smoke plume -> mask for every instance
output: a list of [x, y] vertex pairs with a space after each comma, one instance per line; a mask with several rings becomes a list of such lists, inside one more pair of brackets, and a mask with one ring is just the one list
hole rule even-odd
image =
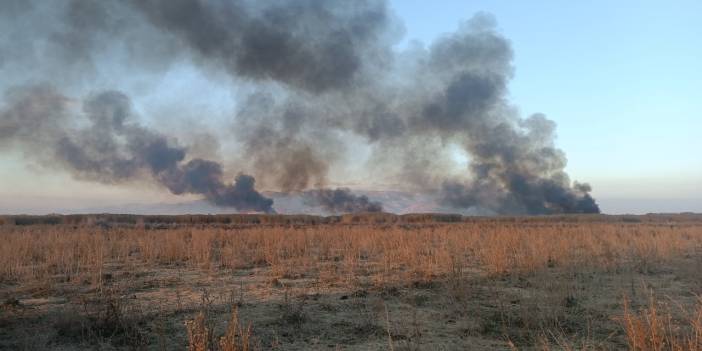
[[[479, 13], [429, 44], [415, 43], [398, 45], [404, 28], [383, 0], [220, 1], [212, 0], [129, 0], [117, 2], [73, 0], [65, 2], [12, 1], [0, 3], [0, 74], [7, 77], [0, 85], [6, 92], [0, 127], [0, 146], [13, 145], [38, 163], [65, 168], [77, 179], [107, 183], [123, 183], [148, 177], [176, 194], [200, 194], [214, 204], [243, 210], [272, 211], [272, 202], [254, 189], [254, 182], [270, 190], [304, 194], [305, 200], [333, 212], [378, 211], [382, 206], [345, 188], [330, 190], [327, 184], [347, 181], [330, 177], [351, 173], [372, 185], [395, 184], [403, 190], [435, 195], [443, 205], [467, 212], [506, 214], [599, 213], [589, 185], [572, 181], [564, 170], [567, 162], [564, 152], [555, 146], [555, 123], [539, 113], [523, 118], [508, 100], [508, 85], [514, 72], [512, 47], [500, 33], [492, 15]], [[185, 68], [229, 88], [235, 100], [228, 124], [215, 127], [222, 132], [217, 144], [227, 144], [231, 148], [225, 163], [252, 175], [239, 175], [233, 185], [227, 184], [221, 163], [194, 157], [164, 128], [179, 115], [155, 115], [152, 129], [141, 124], [128, 95], [105, 88], [115, 83], [138, 101], [151, 81]], [[170, 102], [177, 108], [199, 105], [188, 92]], [[469, 165], [457, 170], [454, 154], [464, 153]], [[77, 102], [68, 96], [86, 96], [79, 114], [74, 113]]]
[[264, 197], [255, 190], [253, 177], [240, 173], [233, 185], [224, 184], [222, 168], [218, 163], [197, 158], [184, 162], [188, 150], [173, 141], [132, 121], [130, 101], [124, 94], [113, 91], [102, 92], [86, 99], [82, 104], [82, 114], [71, 110], [72, 100], [47, 86], [34, 86], [10, 91], [5, 100], [8, 104], [0, 112], [0, 145], [9, 144], [19, 146], [31, 157], [40, 157], [46, 165], [59, 166], [73, 174], [75, 178], [106, 183], [122, 183], [148, 175], [175, 194], [200, 194], [213, 204], [230, 207], [243, 211], [272, 212], [272, 200]]
[[288, 85], [292, 88], [316, 92], [351, 87], [369, 57], [381, 55], [386, 48], [373, 45], [381, 31], [385, 29], [388, 18], [383, 3], [375, 1], [363, 1], [355, 2], [307, 0], [297, 1], [269, 2], [264, 5], [258, 5], [252, 1], [205, 2], [182, 0], [175, 1], [163, 0], [139, 1], [134, 0], [134, 7], [141, 11], [152, 24], [178, 38], [197, 55], [210, 62], [220, 66], [233, 75], [255, 80], [272, 80]]
[[382, 204], [378, 202], [370, 201], [366, 195], [354, 195], [348, 188], [339, 188], [337, 189], [320, 189], [308, 191], [304, 193], [305, 200], [309, 201], [311, 204], [320, 205], [325, 211], [333, 213], [345, 213], [368, 212], [382, 212]]

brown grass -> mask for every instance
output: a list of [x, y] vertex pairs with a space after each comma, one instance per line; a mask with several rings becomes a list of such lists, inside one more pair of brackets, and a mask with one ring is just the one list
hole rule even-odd
[[[148, 226], [149, 220], [135, 220], [129, 225], [72, 219], [49, 224], [5, 225], [0, 228], [0, 289], [3, 294], [36, 294], [37, 285], [48, 295], [70, 294], [57, 287], [84, 286], [100, 294], [118, 283], [129, 292], [135, 283], [116, 277], [117, 272], [135, 272], [146, 267], [160, 267], [167, 272], [202, 272], [215, 281], [221, 275], [241, 273], [263, 275], [282, 302], [278, 318], [267, 327], [286, 331], [311, 323], [316, 317], [305, 311], [307, 300], [322, 290], [362, 294], [374, 291], [385, 301], [403, 302], [401, 306], [364, 307], [376, 322], [352, 328], [365, 337], [384, 339], [384, 348], [426, 349], [421, 336], [434, 330], [422, 330], [420, 313], [434, 303], [448, 309], [450, 325], [471, 335], [483, 335], [519, 348], [529, 345], [545, 349], [615, 349], [624, 341], [630, 350], [700, 350], [702, 306], [699, 299], [690, 302], [689, 295], [700, 292], [699, 273], [702, 266], [702, 221], [640, 218], [528, 219], [456, 221], [456, 217], [444, 217], [445, 223], [417, 216], [408, 218], [347, 216], [331, 220], [318, 220], [311, 216], [296, 220], [263, 217], [270, 225], [257, 224], [249, 217], [244, 225], [234, 225], [223, 216], [213, 223], [196, 222]], [[232, 286], [228, 304], [232, 309], [228, 328], [207, 325], [207, 315], [184, 311], [179, 293], [168, 304], [175, 307], [175, 318], [186, 319], [189, 350], [252, 350], [253, 327], [239, 325], [236, 305], [246, 305]], [[669, 299], [671, 307], [663, 310], [652, 298], [646, 306], [632, 307], [632, 300], [641, 301], [640, 281], [671, 276], [660, 288], [672, 290], [664, 284], [684, 284], [686, 290]], [[598, 302], [596, 296], [605, 290], [596, 284], [619, 284], [608, 296], [618, 296], [614, 306]], [[264, 330], [266, 346], [277, 345], [276, 337]], [[395, 313], [407, 318], [414, 316], [416, 322], [392, 320]], [[124, 331], [141, 337], [142, 333], [120, 326]], [[593, 320], [615, 321], [619, 324], [599, 324]], [[301, 281], [307, 286], [293, 295]], [[322, 305], [318, 307], [335, 311], [338, 307]], [[155, 341], [140, 341], [146, 345], [156, 345]], [[621, 295], [633, 295], [622, 302]]]
[[584, 267], [613, 270], [629, 265], [641, 271], [653, 270], [661, 262], [677, 257], [696, 253], [702, 245], [702, 234], [698, 226], [615, 224], [564, 225], [478, 223], [474, 224], [430, 225], [406, 228], [394, 226], [381, 227], [324, 225], [299, 228], [273, 227], [229, 230], [217, 228], [182, 228], [160, 231], [137, 229], [107, 229], [41, 226], [35, 227], [9, 227], [0, 233], [3, 243], [0, 249], [0, 281], [39, 280], [60, 277], [67, 280], [87, 280], [99, 284], [104, 264], [144, 262], [150, 264], [183, 265], [207, 269], [269, 266], [281, 276], [307, 275], [318, 276], [331, 267], [342, 272], [342, 278], [353, 280], [361, 273], [377, 277], [380, 282], [427, 280], [451, 274], [456, 269], [476, 268], [490, 275], [529, 274], [548, 267]]
[[185, 322], [188, 338], [188, 351], [208, 351], [212, 350], [223, 351], [249, 351], [260, 350], [255, 343], [251, 324], [245, 327], [240, 324], [238, 314], [236, 308], [232, 312], [227, 328], [224, 334], [218, 338], [218, 343], [214, 342], [214, 337], [212, 327], [208, 326], [206, 312], [200, 311], [194, 319]]
[[[696, 350], [702, 349], [702, 298], [698, 298], [697, 303], [693, 306], [683, 307], [673, 302], [673, 306], [668, 302], [657, 300], [652, 293], [648, 305], [638, 311], [632, 311], [628, 297], [623, 300], [623, 315], [617, 319], [622, 325], [626, 333], [629, 349], [637, 351], [657, 351], [668, 350], [673, 351]], [[680, 309], [674, 312], [670, 309]]]

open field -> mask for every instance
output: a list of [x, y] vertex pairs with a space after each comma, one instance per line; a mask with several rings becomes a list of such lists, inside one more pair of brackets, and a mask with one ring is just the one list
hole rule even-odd
[[379, 214], [332, 217], [255, 215], [151, 217], [108, 215], [96, 216], [0, 217], [0, 349], [15, 350], [140, 349], [161, 350], [392, 350], [532, 349], [551, 350], [702, 350], [702, 215], [516, 217], [512, 218], [465, 218], [447, 215], [394, 215]]

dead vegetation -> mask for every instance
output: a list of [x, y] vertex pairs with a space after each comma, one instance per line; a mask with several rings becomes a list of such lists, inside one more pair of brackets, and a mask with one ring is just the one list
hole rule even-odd
[[657, 300], [651, 292], [649, 304], [638, 311], [632, 311], [628, 298], [624, 298], [622, 316], [617, 318], [626, 332], [628, 345], [631, 350], [698, 350], [702, 345], [702, 298], [698, 297], [696, 304], [686, 306], [680, 305], [674, 301]]
[[309, 349], [404, 350], [520, 349], [567, 350], [697, 350], [702, 348], [702, 278], [702, 221], [696, 216], [595, 217], [468, 219], [452, 216], [415, 215], [402, 217], [380, 214], [325, 218], [309, 216], [200, 216], [160, 218], [136, 217], [56, 217], [48, 222], [37, 218], [4, 218], [5, 225], [0, 228], [0, 332], [0, 349], [305, 350]]

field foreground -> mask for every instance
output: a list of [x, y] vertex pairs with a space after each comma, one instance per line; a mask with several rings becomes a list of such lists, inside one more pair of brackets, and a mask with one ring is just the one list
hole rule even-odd
[[160, 350], [421, 350], [503, 349], [582, 350], [702, 350], [702, 215], [579, 216], [506, 218], [465, 218], [447, 215], [404, 215], [370, 214], [335, 217], [242, 215], [153, 217], [105, 215], [36, 217], [0, 216], [0, 349], [15, 350], [141, 349]]

